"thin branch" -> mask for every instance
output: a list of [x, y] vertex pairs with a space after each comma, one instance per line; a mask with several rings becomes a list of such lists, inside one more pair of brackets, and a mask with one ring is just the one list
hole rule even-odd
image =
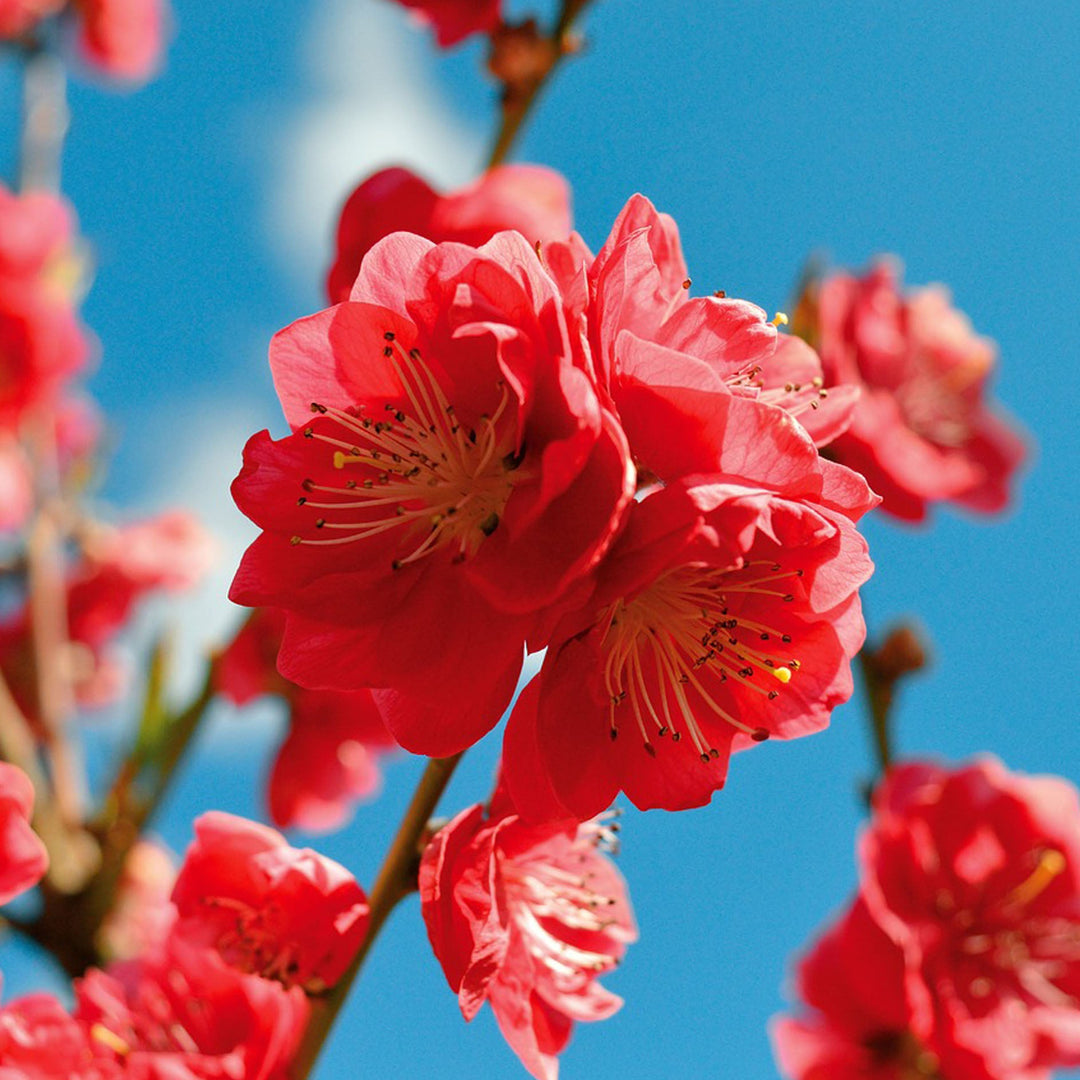
[[[501, 122], [489, 155], [488, 169], [505, 161], [512, 149], [528, 116], [540, 94], [564, 58], [576, 51], [573, 29], [575, 22], [588, 6], [591, 0], [564, 0], [559, 17], [550, 37], [536, 39], [535, 46], [544, 52], [544, 57], [535, 70], [518, 82], [504, 81]], [[496, 31], [492, 41], [497, 53], [500, 31]], [[493, 69], [498, 75], [493, 55]]]
[[449, 758], [430, 759], [388, 851], [370, 894], [370, 919], [367, 932], [347, 971], [326, 997], [315, 1003], [310, 1021], [290, 1071], [291, 1080], [307, 1080], [369, 952], [384, 923], [398, 902], [413, 890], [420, 839], [463, 754], [459, 754]]
[[23, 77], [23, 112], [18, 173], [19, 191], [41, 190], [59, 193], [63, 146], [70, 119], [66, 96], [66, 70], [62, 60], [38, 45], [27, 45]]

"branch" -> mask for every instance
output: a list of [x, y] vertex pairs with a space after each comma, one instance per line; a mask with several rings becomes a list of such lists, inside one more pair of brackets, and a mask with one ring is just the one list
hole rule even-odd
[[420, 839], [463, 753], [449, 758], [430, 759], [388, 851], [370, 894], [370, 919], [367, 932], [347, 971], [324, 999], [315, 1003], [310, 1021], [290, 1071], [291, 1080], [307, 1080], [349, 992], [380, 930], [397, 903], [414, 888]]

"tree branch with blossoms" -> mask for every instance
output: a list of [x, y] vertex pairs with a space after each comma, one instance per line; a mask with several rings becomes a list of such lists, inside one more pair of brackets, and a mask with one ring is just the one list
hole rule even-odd
[[[499, 0], [403, 0], [445, 46], [482, 34], [502, 97], [489, 167], [469, 186], [442, 194], [405, 168], [382, 169], [355, 188], [341, 211], [324, 309], [288, 323], [269, 343], [269, 364], [289, 433], [250, 437], [231, 493], [259, 532], [237, 568], [229, 598], [252, 610], [230, 642], [207, 658], [201, 684], [186, 705], [171, 705], [169, 641], [162, 635], [148, 652], [142, 708], [105, 793], [92, 808], [74, 735], [84, 713], [125, 695], [115, 642], [144, 598], [189, 589], [208, 567], [210, 538], [182, 511], [115, 526], [85, 510], [68, 478], [95, 456], [100, 427], [70, 396], [90, 351], [72, 283], [74, 216], [58, 196], [68, 48], [113, 78], [146, 79], [158, 65], [166, 16], [160, 0], [15, 0], [0, 9], [0, 37], [27, 46], [20, 193], [0, 192], [0, 461], [17, 493], [0, 522], [11, 542], [0, 636], [0, 904], [37, 888], [38, 911], [8, 920], [74, 978], [71, 1009], [42, 994], [0, 1007], [0, 1070], [33, 1080], [131, 1078], [306, 1080], [314, 1073], [376, 939], [401, 900], [415, 891], [431, 950], [467, 1022], [487, 1004], [512, 1052], [537, 1080], [554, 1080], [575, 1023], [605, 1020], [623, 1005], [604, 983], [640, 932], [618, 869], [612, 805], [623, 796], [640, 811], [702, 808], [727, 786], [735, 753], [824, 730], [862, 672], [877, 768], [853, 900], [797, 968], [798, 1009], [772, 1025], [778, 1065], [793, 1080], [929, 1077], [933, 1080], [1041, 1080], [1051, 1067], [1080, 1064], [1074, 1037], [1080, 988], [1080, 799], [1063, 780], [1018, 776], [990, 758], [955, 768], [897, 760], [892, 727], [899, 685], [927, 662], [919, 635], [903, 624], [868, 646], [860, 593], [873, 570], [860, 522], [872, 512], [918, 522], [942, 502], [989, 514], [1009, 503], [1025, 444], [984, 393], [996, 356], [940, 288], [904, 289], [898, 264], [882, 260], [860, 275], [813, 265], [802, 277], [793, 321], [721, 292], [695, 297], [677, 223], [641, 194], [630, 195], [596, 254], [573, 229], [568, 181], [544, 166], [505, 163], [550, 77], [579, 44], [574, 27], [588, 0], [563, 0], [550, 32], [506, 21]], [[265, 786], [268, 815], [280, 828], [335, 831], [379, 788], [381, 756], [397, 746], [427, 762], [367, 896], [349, 869], [261, 824], [212, 809], [198, 816], [180, 872], [147, 835], [214, 701], [240, 708], [265, 695], [278, 699], [288, 720]], [[443, 820], [433, 817], [463, 755], [505, 721], [495, 790]]]

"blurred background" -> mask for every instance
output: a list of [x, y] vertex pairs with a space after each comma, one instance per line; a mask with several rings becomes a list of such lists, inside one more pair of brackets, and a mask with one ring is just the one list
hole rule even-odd
[[[596, 0], [584, 21], [588, 48], [559, 73], [538, 107], [515, 156], [559, 168], [573, 187], [577, 227], [595, 251], [629, 194], [641, 190], [678, 221], [697, 294], [721, 288], [769, 309], [786, 308], [801, 265], [811, 252], [857, 268], [882, 251], [902, 257], [910, 284], [944, 281], [978, 330], [1001, 345], [996, 395], [1029, 432], [1033, 453], [1013, 511], [994, 522], [941, 513], [919, 530], [875, 518], [865, 525], [878, 571], [863, 595], [872, 632], [914, 615], [933, 644], [932, 668], [906, 685], [894, 717], [899, 751], [955, 759], [990, 751], [1015, 769], [1080, 778], [1080, 711], [1070, 674], [1080, 653], [1075, 613], [1080, 532], [1076, 302], [1080, 292], [1080, 6], [1073, 1], [838, 2], [690, 3], [685, 0]], [[221, 643], [240, 616], [223, 595], [251, 530], [227, 494], [251, 431], [285, 432], [264, 356], [272, 332], [320, 306], [337, 207], [359, 180], [383, 164], [406, 163], [440, 185], [464, 183], [478, 171], [497, 122], [495, 96], [478, 42], [446, 54], [395, 5], [377, 0], [175, 0], [175, 37], [162, 76], [130, 96], [76, 81], [63, 178], [98, 268], [83, 313], [104, 347], [90, 386], [115, 431], [103, 500], [129, 514], [182, 504], [197, 512], [222, 540], [221, 570], [196, 599], [155, 612], [181, 626], [186, 649], [177, 692], [192, 683], [202, 650]], [[619, 863], [630, 884], [642, 935], [608, 985], [627, 999], [621, 1014], [600, 1026], [580, 1025], [563, 1060], [564, 1077], [775, 1076], [765, 1024], [783, 1006], [790, 961], [853, 889], [861, 786], [872, 770], [865, 706], [857, 692], [826, 733], [738, 757], [726, 790], [701, 812], [626, 814]], [[376, 948], [316, 1076], [524, 1077], [486, 1010], [468, 1029], [431, 953], [414, 900], [401, 905]], [[262, 778], [284, 718], [269, 701], [241, 712], [218, 706], [155, 828], [178, 853], [188, 844], [192, 818], [208, 807], [261, 816]], [[422, 766], [402, 755], [387, 765], [384, 795], [340, 834], [308, 841], [370, 882]], [[441, 808], [447, 814], [486, 796], [499, 748], [496, 735], [468, 754]], [[60, 984], [33, 956], [9, 945], [0, 956], [6, 996]], [[0, 163], [11, 176], [19, 82], [10, 62], [0, 67]], [[90, 765], [104, 771], [124, 730], [121, 716], [93, 730]], [[509, 6], [514, 15], [550, 8], [538, 0]]]

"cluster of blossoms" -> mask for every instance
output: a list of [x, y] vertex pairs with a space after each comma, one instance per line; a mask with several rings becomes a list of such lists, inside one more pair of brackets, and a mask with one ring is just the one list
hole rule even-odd
[[151, 76], [160, 64], [168, 18], [168, 10], [165, 0], [0, 0], [0, 41], [36, 41], [43, 32], [74, 36], [78, 53], [94, 69], [111, 79], [142, 81]]
[[[847, 422], [855, 394], [826, 388], [813, 350], [781, 334], [760, 308], [721, 296], [691, 299], [675, 223], [635, 196], [595, 258], [577, 236], [533, 246], [533, 238], [501, 231], [479, 248], [394, 232], [367, 251], [348, 300], [285, 328], [271, 344], [271, 367], [293, 434], [276, 442], [264, 432], [251, 438], [233, 491], [239, 505], [263, 530], [237, 572], [232, 599], [285, 611], [278, 667], [289, 680], [320, 690], [369, 691], [390, 733], [407, 750], [438, 757], [460, 752], [489, 731], [510, 704], [526, 649], [549, 652], [510, 720], [505, 750], [506, 784], [529, 820], [584, 820], [604, 810], [620, 788], [640, 807], [701, 806], [724, 781], [731, 749], [820, 729], [851, 689], [850, 660], [864, 639], [857, 594], [871, 567], [854, 522], [876, 501], [861, 477], [817, 453]], [[451, 219], [454, 196], [434, 203]]]
[[1057, 778], [1017, 776], [990, 759], [953, 771], [924, 763], [894, 767], [874, 798], [873, 819], [860, 844], [862, 879], [853, 905], [819, 941], [798, 970], [798, 991], [811, 1012], [800, 1019], [783, 1018], [774, 1023], [773, 1036], [780, 1067], [792, 1080], [1043, 1080], [1052, 1068], [1080, 1065], [1080, 804], [1075, 787]]
[[[172, 1080], [216, 1080], [226, 1077], [284, 1080], [311, 1011], [307, 995], [332, 985], [343, 972], [366, 929], [369, 909], [363, 891], [343, 867], [311, 851], [292, 848], [273, 829], [224, 814], [210, 812], [195, 822], [196, 836], [169, 896], [171, 868], [160, 860], [143, 860], [151, 871], [138, 885], [141, 904], [131, 903], [126, 918], [146, 931], [135, 955], [89, 971], [74, 984], [74, 1006], [70, 1013], [50, 995], [36, 994], [15, 1000], [0, 1009], [0, 1071], [19, 1080], [111, 1080], [168, 1077]], [[45, 852], [27, 822], [32, 796], [25, 775], [5, 764], [0, 773], [2, 896], [4, 902], [35, 884], [47, 868]]]

